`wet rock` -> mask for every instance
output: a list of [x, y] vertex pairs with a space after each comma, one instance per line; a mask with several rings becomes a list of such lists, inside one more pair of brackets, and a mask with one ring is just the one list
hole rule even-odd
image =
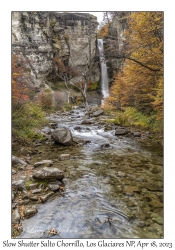
[[92, 114], [92, 116], [97, 117], [104, 114], [104, 111], [103, 110], [99, 110], [95, 112]]
[[144, 221], [139, 221], [138, 226], [141, 227], [145, 227], [146, 226], [146, 222]]
[[12, 209], [16, 208], [17, 204], [18, 203], [12, 203]]
[[163, 206], [163, 202], [162, 204], [159, 200], [153, 199], [155, 200], [151, 200], [148, 204], [149, 206], [155, 208], [153, 209], [158, 208], [162, 208]]
[[106, 131], [111, 130], [114, 128], [111, 126], [105, 126], [104, 130]]
[[41, 180], [46, 179], [58, 179], [60, 180], [64, 178], [64, 171], [60, 170], [57, 168], [52, 168], [44, 167], [44, 168], [33, 173], [33, 176], [34, 178], [43, 179]]
[[37, 167], [41, 167], [39, 166], [44, 167], [49, 167], [53, 165], [53, 161], [51, 160], [44, 160], [40, 162], [36, 162], [34, 165], [35, 169]]
[[90, 140], [86, 140], [79, 138], [75, 138], [74, 136], [73, 140], [75, 143], [83, 145], [91, 142]]
[[163, 191], [163, 187], [161, 186], [160, 186], [153, 184], [149, 183], [145, 185], [145, 188], [150, 191], [157, 191], [162, 192]]
[[48, 186], [51, 191], [55, 191], [59, 190], [60, 186], [56, 184], [48, 184]]
[[82, 127], [80, 126], [75, 126], [74, 129], [75, 130], [81, 131], [82, 129]]
[[12, 188], [16, 189], [21, 191], [26, 190], [25, 183], [25, 181], [23, 180], [16, 180], [18, 181], [13, 181], [12, 184]]
[[12, 175], [15, 174], [16, 174], [16, 170], [12, 169]]
[[51, 137], [56, 143], [64, 145], [72, 145], [73, 141], [72, 134], [70, 130], [64, 127], [61, 127], [56, 129], [52, 132]]
[[87, 124], [85, 125], [92, 124], [93, 124], [93, 121], [89, 120], [84, 120], [80, 123], [83, 124]]
[[118, 171], [117, 174], [119, 177], [125, 177], [126, 175], [124, 172]]
[[135, 206], [134, 202], [130, 201], [128, 201], [127, 204], [128, 207], [132, 207]]
[[102, 149], [107, 148], [111, 147], [110, 146], [110, 144], [109, 143], [105, 143], [101, 145], [101, 147]]
[[39, 193], [43, 190], [40, 188], [39, 189], [35, 189], [31, 191], [31, 194], [34, 194]]
[[13, 155], [12, 156], [12, 164], [23, 165], [24, 167], [28, 164], [27, 163], [17, 157]]
[[157, 217], [153, 217], [152, 220], [160, 225], [163, 225], [163, 221], [164, 223], [163, 218], [164, 217], [158, 216]]
[[24, 216], [25, 218], [29, 218], [36, 214], [38, 211], [35, 205], [31, 205], [33, 206], [25, 206], [24, 211]]
[[161, 173], [162, 171], [163, 170], [159, 167], [155, 167], [150, 171], [154, 174]]
[[20, 220], [20, 215], [18, 211], [18, 209], [15, 209], [13, 213], [12, 214], [12, 224], [19, 224]]
[[56, 122], [54, 123], [49, 123], [50, 127], [54, 129], [57, 128], [58, 124]]
[[140, 191], [138, 187], [134, 186], [131, 186], [127, 185], [129, 186], [125, 186], [123, 190], [123, 193], [127, 195], [132, 196], [134, 195], [134, 192], [139, 193], [140, 193]]
[[117, 128], [115, 131], [115, 135], [126, 135], [127, 133], [128, 132], [124, 129]]
[[36, 188], [37, 188], [38, 183], [37, 185], [37, 183], [31, 183], [33, 184], [29, 184], [30, 191], [31, 190], [32, 190]]
[[40, 196], [41, 201], [44, 202], [48, 200], [54, 193], [55, 192], [51, 192], [45, 195]]
[[38, 196], [34, 195], [30, 195], [28, 196], [31, 201], [38, 201]]
[[133, 135], [136, 137], [141, 137], [141, 133], [139, 132], [133, 132]]
[[61, 154], [59, 158], [59, 160], [63, 161], [64, 160], [70, 159], [70, 154]]
[[18, 205], [25, 205], [29, 203], [31, 201], [28, 199], [24, 200], [22, 200], [18, 202]]

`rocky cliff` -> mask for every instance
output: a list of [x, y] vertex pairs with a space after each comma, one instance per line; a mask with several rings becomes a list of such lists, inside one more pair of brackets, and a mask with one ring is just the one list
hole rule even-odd
[[109, 34], [104, 40], [104, 48], [107, 61], [108, 71], [109, 81], [112, 82], [113, 76], [120, 71], [124, 61], [122, 58], [122, 54], [125, 53], [125, 43], [126, 45], [125, 31], [128, 25], [128, 17], [130, 14], [130, 12], [115, 12], [113, 16], [112, 20], [109, 25]]
[[87, 13], [45, 12], [12, 12], [12, 53], [29, 59], [29, 64], [34, 85], [39, 86], [45, 83], [48, 78], [51, 82], [55, 77], [55, 70], [54, 57], [59, 57], [65, 64], [76, 68], [80, 76], [73, 79], [74, 83], [75, 82], [81, 79], [81, 75], [85, 67], [88, 58], [91, 62], [92, 68], [91, 66], [90, 78], [92, 82], [99, 81], [100, 75], [98, 63], [96, 40], [96, 36], [98, 23], [96, 17]]

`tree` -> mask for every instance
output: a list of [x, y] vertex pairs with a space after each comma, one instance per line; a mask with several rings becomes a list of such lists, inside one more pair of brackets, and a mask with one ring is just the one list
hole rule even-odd
[[126, 39], [126, 43], [122, 50], [119, 51], [116, 46], [112, 48], [111, 57], [122, 58], [125, 60], [123, 67], [123, 72], [114, 77], [113, 86], [111, 89], [111, 95], [106, 102], [110, 102], [111, 106], [115, 102], [120, 102], [121, 106], [134, 106], [139, 110], [148, 113], [152, 112], [155, 108], [161, 111], [163, 107], [162, 97], [163, 81], [163, 12], [137, 12], [129, 15], [128, 20], [128, 28], [125, 33]]
[[29, 99], [30, 92], [32, 89], [32, 88], [29, 84], [31, 80], [30, 74], [29, 72], [29, 68], [27, 68], [27, 59], [22, 58], [18, 57], [20, 56], [14, 55], [12, 57], [12, 100], [13, 108], [19, 108], [20, 105], [25, 102]]
[[78, 76], [78, 72], [73, 68], [69, 66], [66, 66], [60, 58], [56, 57], [55, 56], [54, 60], [56, 64], [57, 68], [57, 73], [56, 73], [58, 77], [62, 80], [63, 80], [64, 83], [66, 88], [67, 94], [67, 98], [69, 104], [70, 101], [70, 90], [71, 82], [70, 82], [72, 78], [75, 78], [73, 77]]
[[[87, 93], [89, 81], [89, 74], [91, 67], [91, 60], [89, 59], [88, 58], [86, 54], [87, 61], [86, 64], [84, 68], [81, 72], [77, 72], [74, 67], [66, 66], [57, 56], [54, 60], [57, 66], [57, 76], [61, 78], [60, 79], [64, 81], [66, 88], [68, 98], [68, 102], [69, 104], [71, 86], [73, 86], [78, 89], [81, 93], [86, 110], [89, 110], [89, 107], [87, 99]], [[77, 76], [79, 76], [81, 75], [83, 79], [78, 81], [78, 82], [79, 83], [75, 84], [70, 80]]]

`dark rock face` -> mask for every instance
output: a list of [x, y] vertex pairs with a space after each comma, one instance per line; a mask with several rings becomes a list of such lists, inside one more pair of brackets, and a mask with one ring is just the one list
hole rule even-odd
[[73, 141], [72, 134], [70, 130], [66, 128], [62, 127], [56, 129], [52, 132], [51, 137], [56, 143], [64, 145], [72, 145]]
[[44, 180], [45, 179], [56, 179], [60, 180], [64, 178], [64, 171], [60, 170], [57, 168], [44, 167], [44, 168], [33, 173], [33, 177], [35, 178]]
[[123, 63], [124, 63], [124, 59], [116, 58], [113, 57], [116, 55], [120, 55], [120, 52], [122, 55], [122, 51], [125, 51], [125, 44], [126, 39], [125, 35], [125, 31], [128, 25], [128, 21], [127, 17], [129, 16], [130, 12], [117, 12], [114, 17], [111, 23], [110, 22], [109, 34], [104, 40], [104, 47], [105, 57], [107, 60], [108, 73], [109, 81], [111, 84], [114, 74], [118, 73], [122, 67]]

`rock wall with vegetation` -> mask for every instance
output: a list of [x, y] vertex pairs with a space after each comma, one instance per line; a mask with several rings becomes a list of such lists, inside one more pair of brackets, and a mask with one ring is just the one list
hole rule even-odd
[[111, 20], [108, 25], [108, 32], [107, 36], [104, 37], [104, 42], [105, 46], [104, 46], [106, 58], [107, 60], [108, 71], [109, 81], [111, 82], [115, 74], [117, 74], [121, 69], [124, 61], [122, 57], [120, 56], [123, 50], [125, 50], [126, 41], [125, 32], [128, 26], [128, 17], [130, 14], [130, 12], [113, 12], [115, 13], [111, 13]]
[[82, 76], [81, 75], [88, 60], [91, 62], [90, 79], [93, 83], [99, 81], [100, 75], [98, 63], [98, 59], [96, 56], [96, 38], [98, 22], [96, 17], [92, 15], [84, 13], [70, 13], [48, 12], [12, 12], [12, 50], [13, 54], [21, 55], [29, 60], [29, 69], [31, 73], [33, 85], [38, 87], [42, 84], [46, 83], [45, 80], [52, 81], [56, 79], [54, 58], [57, 57], [61, 59], [66, 66], [74, 67], [78, 72], [78, 76], [71, 80], [74, 82], [81, 80]]

